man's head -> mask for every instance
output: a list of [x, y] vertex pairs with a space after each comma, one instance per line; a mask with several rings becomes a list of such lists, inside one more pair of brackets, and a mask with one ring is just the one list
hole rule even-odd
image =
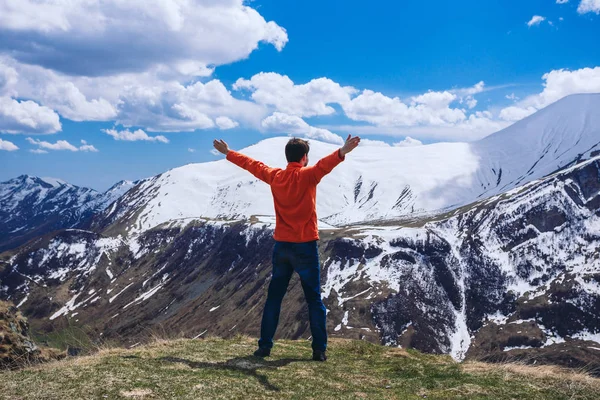
[[306, 166], [308, 165], [308, 161], [309, 145], [308, 141], [302, 139], [296, 138], [291, 138], [288, 142], [285, 148], [285, 152], [286, 156], [288, 162], [298, 162]]

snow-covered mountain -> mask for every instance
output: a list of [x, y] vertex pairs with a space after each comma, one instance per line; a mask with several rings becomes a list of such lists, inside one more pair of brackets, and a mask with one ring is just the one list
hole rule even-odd
[[59, 229], [74, 227], [84, 223], [95, 213], [99, 213], [133, 186], [134, 182], [126, 181], [121, 181], [102, 194], [90, 188], [76, 186], [55, 178], [42, 178], [26, 175], [22, 175], [8, 181], [0, 183], [0, 251], [15, 247], [34, 237]]
[[[330, 335], [364, 339], [466, 358], [500, 360], [507, 357], [579, 367], [600, 368], [600, 162], [600, 95], [571, 96], [502, 131], [475, 143], [444, 143], [407, 148], [361, 146], [319, 184], [318, 211], [321, 221], [321, 250], [323, 296], [327, 309]], [[208, 163], [187, 165], [137, 183], [89, 221], [85, 229], [66, 229], [41, 237], [0, 258], [0, 297], [14, 301], [33, 322], [44, 329], [61, 329], [67, 322], [85, 327], [89, 335], [134, 343], [155, 328], [189, 336], [249, 334], [257, 336], [271, 268], [273, 213], [268, 186], [224, 160]], [[310, 334], [301, 285], [295, 277], [283, 306], [279, 332], [280, 337], [307, 338]], [[241, 151], [272, 166], [285, 167], [283, 149], [287, 138], [268, 139]], [[311, 141], [311, 162], [337, 149], [333, 145]]]
[[[419, 214], [429, 214], [471, 203], [476, 200], [498, 194], [541, 177], [600, 151], [600, 94], [570, 96], [505, 129], [475, 143], [441, 143], [412, 147], [360, 146], [318, 186], [317, 211], [323, 225], [342, 225], [384, 219], [413, 218]], [[128, 227], [127, 234], [139, 233], [171, 220], [190, 220], [199, 218], [244, 219], [256, 215], [274, 216], [269, 186], [225, 160], [185, 165], [143, 181], [111, 207], [95, 222], [97, 228], [105, 227], [119, 220]], [[271, 166], [285, 168], [284, 148], [288, 138], [280, 137], [265, 140], [240, 151]], [[335, 150], [338, 146], [311, 140], [310, 161], [314, 162]]]

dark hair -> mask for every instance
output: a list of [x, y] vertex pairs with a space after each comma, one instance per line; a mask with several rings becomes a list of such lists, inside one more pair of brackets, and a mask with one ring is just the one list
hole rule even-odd
[[309, 145], [308, 141], [302, 139], [296, 138], [291, 138], [288, 142], [285, 148], [285, 152], [286, 156], [288, 162], [299, 162], [309, 151]]

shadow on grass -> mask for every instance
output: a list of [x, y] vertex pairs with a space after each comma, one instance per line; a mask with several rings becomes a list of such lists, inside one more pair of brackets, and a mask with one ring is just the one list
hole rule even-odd
[[257, 370], [273, 370], [288, 365], [293, 362], [305, 362], [309, 359], [291, 358], [287, 358], [270, 361], [265, 360], [252, 356], [239, 357], [228, 360], [224, 362], [214, 363], [192, 361], [181, 358], [173, 357], [163, 357], [158, 360], [163, 361], [187, 364], [190, 368], [201, 369], [226, 370], [240, 372], [249, 376], [256, 378], [259, 383], [266, 389], [272, 391], [279, 391], [279, 388], [270, 383], [266, 375], [260, 374]]

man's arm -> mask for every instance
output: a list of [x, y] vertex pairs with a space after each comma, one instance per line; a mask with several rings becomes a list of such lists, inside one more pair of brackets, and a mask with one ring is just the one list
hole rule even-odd
[[360, 137], [352, 137], [349, 135], [343, 147], [337, 150], [333, 153], [319, 160], [314, 166], [306, 168], [307, 172], [311, 177], [314, 183], [318, 184], [324, 176], [331, 172], [331, 171], [345, 159], [345, 155], [355, 149], [360, 144]]
[[271, 168], [259, 161], [257, 161], [243, 154], [229, 149], [227, 143], [222, 140], [214, 140], [213, 145], [221, 153], [226, 155], [226, 159], [238, 166], [248, 171], [261, 180], [270, 185], [277, 168]]

